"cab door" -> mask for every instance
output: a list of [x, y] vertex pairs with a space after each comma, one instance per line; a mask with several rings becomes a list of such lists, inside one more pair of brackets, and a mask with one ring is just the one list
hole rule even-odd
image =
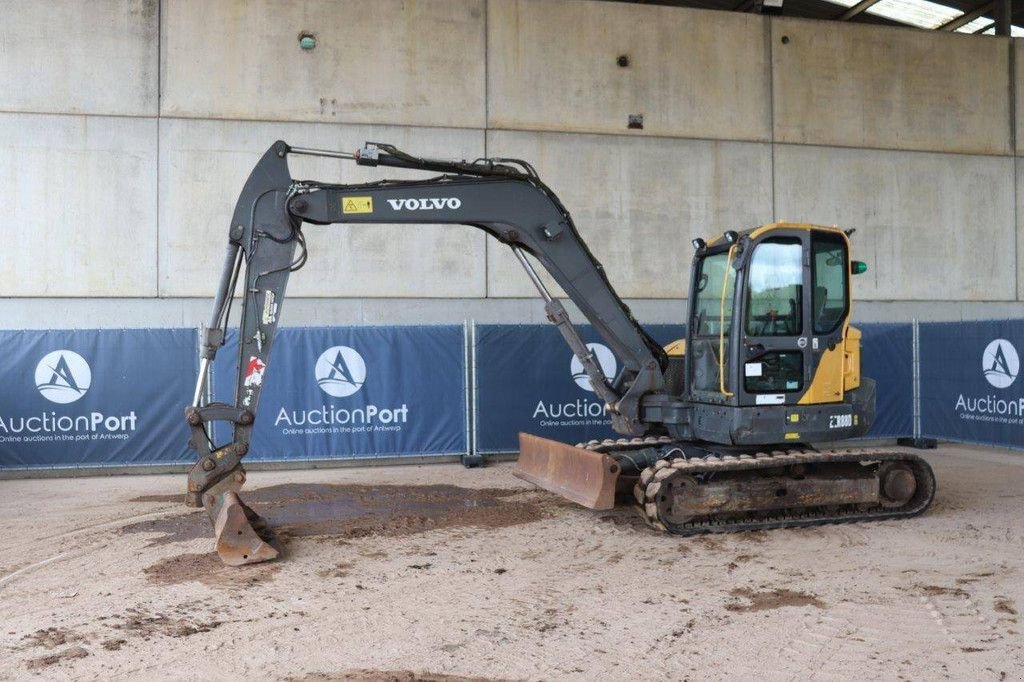
[[814, 362], [811, 334], [811, 271], [809, 253], [811, 234], [809, 230], [775, 229], [755, 242], [746, 266], [743, 287], [738, 371], [737, 394], [741, 406], [796, 405], [812, 381]]
[[845, 235], [836, 229], [775, 229], [755, 244], [747, 265], [744, 281], [739, 377], [740, 406], [765, 405], [821, 404], [843, 401], [844, 347], [843, 340], [850, 309], [848, 243]]
[[851, 269], [847, 236], [837, 230], [816, 229], [811, 232], [810, 271], [810, 345], [812, 364], [809, 384], [800, 400], [800, 404], [820, 404], [842, 402], [844, 398], [847, 347], [845, 342], [851, 308], [849, 280]]

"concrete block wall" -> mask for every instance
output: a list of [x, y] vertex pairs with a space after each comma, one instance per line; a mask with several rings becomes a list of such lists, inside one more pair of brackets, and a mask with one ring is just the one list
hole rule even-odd
[[[861, 320], [957, 319], [1024, 315], [1024, 156], [1021, 43], [1010, 39], [589, 0], [63, 0], [0, 2], [0, 197], [0, 234], [0, 311], [3, 327], [192, 326], [206, 319], [236, 195], [256, 158], [277, 138], [301, 146], [351, 150], [368, 140], [390, 142], [417, 154], [442, 157], [515, 156], [531, 161], [572, 212], [584, 237], [640, 320], [672, 323], [683, 319], [692, 238], [781, 219], [852, 226], [858, 256], [870, 264], [869, 274], [854, 281]], [[284, 324], [538, 322], [544, 318], [531, 286], [506, 248], [471, 227], [419, 226], [309, 227], [310, 261], [291, 281]], [[385, 174], [331, 160], [295, 158], [294, 176], [359, 183]], [[297, 38], [313, 33], [317, 49], [302, 51]], [[627, 128], [630, 117], [643, 116], [643, 129]]]

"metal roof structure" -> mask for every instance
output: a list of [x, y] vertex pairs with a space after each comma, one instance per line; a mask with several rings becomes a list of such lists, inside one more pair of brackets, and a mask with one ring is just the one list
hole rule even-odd
[[944, 0], [940, 2], [925, 0], [625, 0], [637, 4], [662, 5], [777, 15], [824, 20], [847, 21], [964, 33], [1024, 36], [1024, 3], [1014, 3], [1010, 0]]

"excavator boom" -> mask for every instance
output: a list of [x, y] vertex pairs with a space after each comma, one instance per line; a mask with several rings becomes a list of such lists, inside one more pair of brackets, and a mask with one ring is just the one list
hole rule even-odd
[[[665, 393], [665, 352], [640, 326], [609, 283], [603, 269], [580, 238], [568, 212], [527, 163], [513, 160], [447, 161], [415, 158], [389, 145], [369, 143], [355, 154], [292, 147], [278, 140], [260, 159], [242, 190], [233, 215], [223, 268], [212, 315], [201, 344], [201, 369], [193, 403], [185, 412], [191, 431], [190, 445], [199, 455], [189, 475], [187, 503], [205, 507], [215, 525], [221, 557], [233, 564], [267, 559], [272, 550], [251, 525], [255, 514], [238, 500], [237, 493], [246, 477], [241, 462], [247, 453], [290, 274], [304, 265], [306, 254], [303, 224], [326, 225], [337, 223], [462, 224], [480, 228], [511, 247], [544, 298], [546, 312], [586, 370], [598, 395], [605, 401], [616, 430], [636, 437], [662, 427], [641, 416], [646, 402], [668, 419], [685, 420], [684, 404]], [[346, 185], [292, 179], [286, 162], [291, 153], [347, 159], [362, 165], [408, 168], [442, 173], [434, 178]], [[207, 370], [223, 342], [233, 294], [240, 278], [244, 280], [239, 350], [234, 403], [201, 403]], [[618, 376], [607, 378], [573, 326], [562, 303], [548, 291], [527, 256], [537, 260], [581, 310], [608, 346], [624, 361]], [[231, 424], [232, 442], [215, 445], [210, 424], [223, 420]]]

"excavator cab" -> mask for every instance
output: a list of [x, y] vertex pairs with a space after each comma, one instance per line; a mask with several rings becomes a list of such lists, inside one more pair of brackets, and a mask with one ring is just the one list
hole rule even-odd
[[729, 232], [711, 243], [695, 240], [696, 251], [692, 268], [684, 399], [693, 404], [689, 428], [695, 438], [711, 442], [747, 445], [834, 440], [862, 436], [874, 420], [874, 383], [859, 375], [860, 332], [849, 325], [851, 309], [850, 275], [864, 270], [864, 265], [850, 259], [849, 237], [839, 228], [775, 222], [743, 233]]

